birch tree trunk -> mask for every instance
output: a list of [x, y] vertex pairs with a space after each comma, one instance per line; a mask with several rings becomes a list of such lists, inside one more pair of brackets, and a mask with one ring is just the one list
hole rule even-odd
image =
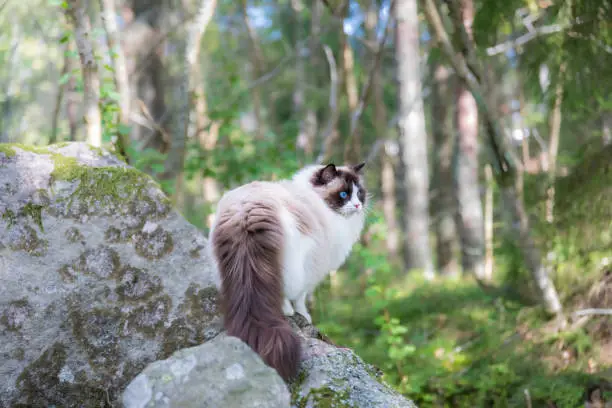
[[[309, 43], [310, 57], [309, 61], [312, 69], [310, 76], [316, 84], [316, 71], [325, 69], [320, 56], [320, 45], [321, 18], [323, 9], [323, 3], [319, 0], [314, 0], [311, 9], [311, 35]], [[313, 159], [314, 151], [314, 147], [316, 143], [316, 136], [318, 132], [319, 124], [315, 108], [309, 103], [306, 108], [303, 133], [304, 137], [298, 141], [298, 146], [304, 150], [307, 160], [310, 161]]]
[[561, 108], [563, 97], [563, 79], [565, 68], [565, 64], [561, 63], [558, 81], [555, 90], [555, 96], [553, 108], [550, 114], [549, 121], [549, 129], [550, 133], [549, 142], [548, 160], [549, 180], [550, 187], [547, 190], [546, 213], [546, 220], [551, 224], [554, 220], [554, 208], [555, 192], [554, 183], [556, 176], [556, 165], [558, 153], [562, 117]]
[[[347, 99], [349, 117], [351, 117], [357, 109], [359, 101], [359, 93], [357, 85], [357, 81], [354, 70], [354, 56], [352, 48], [346, 35], [344, 33], [343, 37], [342, 52], [343, 56], [342, 61], [343, 82]], [[349, 133], [349, 139], [345, 142], [344, 159], [345, 162], [356, 163], [360, 160], [361, 151], [360, 140], [360, 133], [357, 128], [355, 131]]]
[[174, 131], [170, 149], [166, 163], [166, 168], [163, 178], [170, 178], [178, 176], [182, 170], [184, 161], [186, 141], [189, 123], [190, 101], [190, 94], [193, 84], [193, 72], [198, 60], [201, 39], [214, 13], [217, 1], [215, 0], [201, 0], [195, 17], [193, 21], [188, 27], [184, 58], [183, 76], [177, 91], [177, 100], [180, 104], [175, 115], [174, 122]]
[[607, 146], [612, 144], [612, 112], [604, 112], [601, 119], [602, 125], [602, 134], [603, 146]]
[[[479, 145], [478, 134], [479, 126], [477, 105], [470, 91], [464, 84], [460, 84], [457, 91], [457, 102], [456, 121], [458, 132], [458, 142], [455, 146], [455, 188], [457, 199], [457, 223], [461, 246], [461, 262], [464, 273], [474, 274], [478, 279], [484, 279], [484, 225], [479, 178]], [[474, 17], [474, 7], [473, 0], [460, 0], [461, 18], [469, 39], [473, 41], [472, 24]]]
[[[68, 81], [58, 84], [58, 87], [52, 119], [51, 130], [51, 134], [49, 140], [49, 144], [53, 144], [57, 142], [57, 138], [60, 115], [62, 105], [64, 98], [65, 90]], [[67, 45], [64, 51], [64, 55], [62, 69], [60, 73], [60, 79], [64, 77], [69, 71], [70, 65], [70, 58], [68, 52], [69, 48]]]
[[452, 94], [452, 85], [451, 70], [440, 62], [431, 68], [434, 73], [434, 82], [432, 86], [432, 131], [434, 143], [435, 159], [433, 180], [435, 185], [432, 202], [434, 209], [436, 240], [437, 268], [442, 275], [449, 276], [455, 276], [459, 274], [457, 255], [459, 245], [455, 218], [456, 206], [452, 166], [453, 152], [452, 104], [448, 101], [448, 96]]
[[130, 105], [131, 98], [127, 66], [120, 39], [117, 23], [117, 16], [115, 4], [115, 0], [99, 0], [102, 13], [102, 20], [104, 24], [109, 51], [111, 58], [114, 75], [113, 77], [116, 88], [120, 96], [120, 123], [127, 124], [129, 119]]
[[[389, 152], [386, 142], [381, 155], [381, 186], [383, 214], [387, 228], [386, 241], [386, 246], [390, 257], [394, 258], [398, 256], [400, 241], [399, 226], [396, 213], [397, 207], [396, 191], [396, 186], [395, 182], [396, 178], [393, 159]], [[387, 112], [384, 100], [382, 76], [381, 73], [382, 64], [378, 64], [378, 66], [373, 73], [372, 84], [372, 94], [374, 105], [374, 126], [378, 137], [383, 138], [387, 136]], [[378, 18], [378, 5], [376, 0], [371, 0], [366, 13], [364, 24], [367, 37], [372, 46], [379, 44], [377, 37], [376, 30]], [[379, 50], [376, 48], [371, 49], [371, 59], [374, 59]]]
[[486, 98], [491, 94], [490, 85], [486, 83], [485, 71], [480, 67], [479, 61], [475, 58], [474, 45], [465, 32], [465, 28], [458, 19], [457, 2], [450, 2], [449, 8], [456, 11], [451, 13], [454, 27], [461, 41], [463, 53], [457, 53], [453, 47], [446, 31], [434, 0], [424, 0], [426, 17], [446, 57], [451, 63], [457, 75], [468, 86], [478, 105], [486, 126], [488, 139], [493, 155], [492, 166], [495, 178], [500, 188], [505, 206], [509, 208], [510, 223], [520, 246], [526, 266], [533, 278], [541, 302], [547, 311], [557, 316], [562, 327], [567, 323], [556, 289], [542, 261], [540, 252], [535, 243], [523, 201], [518, 192], [521, 188], [518, 181], [516, 167], [517, 162], [512, 151], [509, 147], [501, 129], [501, 124], [497, 114], [486, 102]]
[[102, 143], [101, 113], [99, 108], [100, 96], [100, 83], [98, 70], [93, 47], [93, 40], [90, 38], [91, 34], [91, 25], [83, 0], [69, 0], [67, 9], [66, 10], [74, 25], [75, 31], [75, 37], [81, 65], [83, 79], [84, 95], [84, 118], [86, 126], [86, 138], [88, 143], [96, 147], [100, 147]]
[[395, 37], [398, 84], [398, 110], [399, 116], [398, 129], [405, 194], [405, 200], [403, 208], [404, 218], [404, 233], [403, 242], [405, 267], [409, 270], [417, 269], [422, 271], [427, 279], [432, 279], [434, 275], [429, 238], [429, 175], [427, 157], [427, 139], [423, 106], [420, 71], [419, 26], [417, 7], [417, 0], [397, 0], [395, 4], [396, 30]]
[[[247, 0], [242, 0], [243, 19], [251, 46], [250, 51], [252, 70], [252, 76], [251, 80], [254, 81], [261, 77], [264, 73], [265, 67], [263, 52], [261, 48], [257, 33], [251, 22], [247, 12]], [[260, 139], [264, 136], [264, 123], [262, 102], [261, 87], [257, 86], [252, 88], [251, 92], [252, 96], [254, 115], [257, 123], [255, 133], [257, 138]], [[271, 104], [268, 104], [268, 108], [271, 108]]]
[[493, 181], [493, 175], [491, 167], [488, 163], [485, 167], [485, 180], [486, 184], [485, 191], [485, 209], [484, 213], [485, 229], [485, 256], [484, 279], [491, 282], [493, 278], [494, 260], [494, 243], [493, 239], [494, 229], [494, 206]]

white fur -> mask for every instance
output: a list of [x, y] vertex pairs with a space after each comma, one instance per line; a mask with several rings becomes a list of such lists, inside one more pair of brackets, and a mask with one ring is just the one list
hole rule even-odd
[[[283, 255], [284, 304], [283, 311], [286, 315], [292, 315], [297, 312], [304, 316], [308, 321], [313, 322], [305, 304], [307, 297], [331, 271], [340, 267], [345, 261], [363, 229], [365, 220], [365, 209], [357, 197], [358, 189], [354, 185], [351, 198], [341, 210], [342, 215], [332, 210], [312, 187], [309, 180], [313, 174], [321, 166], [309, 166], [297, 173], [292, 179], [274, 183], [274, 189], [281, 188], [288, 190], [288, 196], [303, 203], [308, 203], [308, 208], [320, 223], [305, 235], [298, 229], [296, 217], [288, 210], [281, 206], [280, 217], [285, 239]], [[220, 288], [220, 281], [217, 275], [216, 285]], [[209, 232], [211, 237], [213, 229]]]

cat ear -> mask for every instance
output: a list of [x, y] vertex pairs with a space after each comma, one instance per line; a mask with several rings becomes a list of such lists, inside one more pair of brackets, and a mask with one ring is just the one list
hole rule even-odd
[[336, 178], [338, 173], [335, 165], [331, 163], [330, 163], [319, 171], [319, 175], [318, 177], [320, 181], [322, 184], [326, 184], [330, 182], [334, 179]]
[[365, 165], [367, 163], [363, 162], [362, 163], [355, 165], [351, 167], [354, 172], [356, 173], [360, 173], [360, 172]]

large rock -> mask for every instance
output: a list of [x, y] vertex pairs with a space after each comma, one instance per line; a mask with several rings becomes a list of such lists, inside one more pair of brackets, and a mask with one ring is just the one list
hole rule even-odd
[[183, 349], [175, 353], [168, 359], [152, 363], [130, 383], [123, 395], [124, 408], [160, 408], [164, 407], [199, 408], [209, 407], [238, 408], [290, 408], [290, 395], [286, 385], [274, 369], [264, 364], [261, 358], [247, 345], [237, 338], [221, 334], [214, 339], [199, 346]]
[[373, 369], [348, 350], [321, 341], [316, 329], [298, 316], [290, 320], [304, 341], [301, 373], [288, 389], [279, 376], [243, 343], [222, 333], [213, 270], [205, 238], [169, 206], [168, 200], [152, 179], [107, 153], [79, 142], [42, 148], [0, 144], [0, 407], [121, 407], [123, 400], [127, 406], [212, 407], [243, 407], [286, 406], [290, 402], [292, 407], [415, 407], [378, 380]]
[[333, 345], [323, 338], [315, 327], [308, 324], [306, 320], [297, 315], [291, 321], [293, 327], [302, 339], [303, 347], [300, 372], [296, 380], [290, 385], [292, 397], [292, 407], [299, 408], [333, 407], [370, 408], [376, 407], [383, 408], [417, 408], [415, 404], [379, 380], [380, 370], [366, 363], [351, 350]]
[[125, 385], [150, 362], [168, 357], [174, 351], [199, 344], [216, 335], [220, 328], [210, 260], [207, 255], [205, 238], [169, 206], [168, 200], [150, 177], [129, 167], [108, 153], [81, 143], [73, 143], [43, 148], [0, 144], [0, 407], [17, 406], [100, 407], [101, 402], [117, 400]]

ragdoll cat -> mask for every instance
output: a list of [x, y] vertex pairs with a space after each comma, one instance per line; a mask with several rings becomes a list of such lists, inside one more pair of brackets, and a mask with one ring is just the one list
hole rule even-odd
[[283, 315], [292, 315], [297, 312], [312, 322], [306, 307], [306, 298], [330, 271], [342, 266], [364, 227], [366, 196], [362, 172], [365, 162], [355, 166], [315, 165], [308, 166], [297, 172], [291, 179], [274, 182], [252, 182], [226, 192], [218, 203], [214, 222], [210, 232], [210, 248], [219, 274], [217, 284], [219, 289], [225, 327], [229, 335], [239, 337], [258, 353], [267, 364], [275, 369], [287, 381], [297, 374], [300, 356], [300, 342]]

